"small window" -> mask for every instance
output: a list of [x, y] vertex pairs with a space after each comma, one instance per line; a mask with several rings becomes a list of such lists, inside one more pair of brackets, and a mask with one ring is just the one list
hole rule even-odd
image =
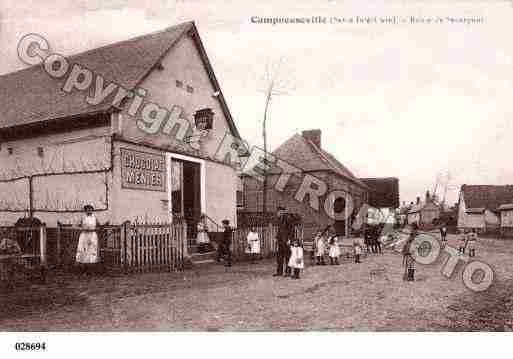
[[186, 92], [193, 93], [194, 90], [193, 87], [192, 87], [188, 85], [187, 85], [186, 89], [188, 91]]
[[242, 208], [245, 207], [244, 204], [244, 195], [243, 191], [239, 191], [239, 189], [236, 193], [236, 198], [237, 206], [238, 208]]
[[176, 87], [178, 88], [182, 88], [183, 86], [183, 82], [178, 80], [176, 80]]
[[43, 157], [44, 155], [44, 151], [43, 147], [38, 147], [37, 149], [37, 153], [39, 157]]
[[13, 148], [9, 147], [7, 150], [9, 155], [12, 155], [13, 153]]

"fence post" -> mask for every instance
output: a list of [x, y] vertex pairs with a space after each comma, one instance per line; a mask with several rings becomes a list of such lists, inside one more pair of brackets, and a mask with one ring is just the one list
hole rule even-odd
[[271, 257], [275, 254], [276, 250], [275, 246], [275, 242], [272, 223], [269, 223], [268, 226], [269, 245], [269, 257]]
[[46, 267], [47, 263], [47, 236], [46, 225], [44, 224], [40, 226], [40, 253], [41, 265], [45, 267]]
[[57, 222], [56, 235], [56, 253], [57, 257], [56, 262], [58, 267], [60, 267], [62, 264], [62, 254], [61, 235], [61, 223], [59, 222]]
[[129, 221], [125, 221], [121, 226], [120, 231], [120, 241], [121, 247], [120, 260], [122, 260], [124, 273], [127, 273], [128, 264], [127, 249], [127, 239], [128, 227], [131, 223]]
[[182, 248], [183, 248], [180, 260], [180, 270], [184, 270], [184, 258], [189, 258], [188, 249], [187, 227], [187, 224], [184, 220], [183, 225], [183, 227], [181, 239], [182, 243]]

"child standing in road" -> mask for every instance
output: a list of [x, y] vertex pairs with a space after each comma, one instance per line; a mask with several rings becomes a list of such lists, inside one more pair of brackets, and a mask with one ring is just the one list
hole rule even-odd
[[289, 267], [293, 269], [293, 274], [291, 278], [294, 279], [300, 279], [300, 270], [304, 268], [303, 248], [300, 243], [299, 239], [294, 239], [291, 248], [291, 255], [288, 263]]
[[475, 257], [475, 245], [478, 238], [477, 232], [476, 229], [472, 229], [471, 233], [468, 234], [467, 238], [467, 242], [466, 246], [468, 249], [469, 258], [470, 257]]
[[447, 228], [444, 224], [440, 229], [441, 238], [442, 242], [446, 242], [447, 240]]
[[339, 248], [338, 237], [334, 234], [330, 234], [331, 236], [329, 242], [329, 250], [330, 264], [333, 265], [339, 265], [340, 247]]
[[318, 265], [325, 265], [324, 256], [325, 256], [326, 248], [326, 238], [323, 232], [319, 231], [316, 236], [314, 240], [315, 251], [316, 263]]
[[465, 248], [467, 244], [467, 230], [462, 230], [459, 240], [459, 253], [461, 254], [465, 254]]
[[413, 242], [418, 233], [418, 229], [417, 225], [413, 222], [409, 236], [404, 245], [402, 249], [403, 260], [403, 264], [405, 271], [403, 276], [403, 280], [408, 281], [414, 281], [415, 264], [415, 260], [412, 255], [412, 250]]
[[362, 243], [357, 239], [356, 238], [353, 242], [354, 255], [355, 259], [355, 263], [361, 263], [360, 259], [363, 252], [362, 245]]
[[251, 227], [249, 232], [247, 236], [247, 244], [246, 253], [250, 256], [251, 262], [252, 263], [254, 263], [255, 258], [259, 257], [260, 255], [261, 250], [260, 241], [258, 233], [254, 227]]

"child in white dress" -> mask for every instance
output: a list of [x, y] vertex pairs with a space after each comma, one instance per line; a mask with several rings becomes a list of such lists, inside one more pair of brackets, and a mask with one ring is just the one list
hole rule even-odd
[[325, 265], [325, 262], [324, 257], [326, 253], [326, 241], [327, 239], [325, 235], [320, 231], [319, 231], [314, 239], [315, 253], [316, 261], [317, 265]]
[[330, 239], [329, 242], [329, 250], [330, 264], [333, 265], [339, 265], [340, 247], [339, 248], [338, 237], [334, 234], [332, 234]]
[[212, 250], [208, 233], [208, 227], [206, 223], [206, 219], [205, 215], [201, 215], [200, 219], [197, 225], [197, 236], [196, 241], [198, 245], [198, 252], [200, 253], [204, 253], [209, 251]]
[[254, 227], [251, 227], [246, 239], [247, 239], [247, 246], [246, 253], [250, 255], [251, 257], [251, 262], [253, 262], [255, 258], [259, 256], [261, 251], [260, 241], [259, 236], [257, 232]]
[[356, 238], [353, 242], [353, 246], [355, 261], [355, 263], [361, 263], [360, 259], [363, 252], [363, 244], [357, 239]]
[[299, 240], [300, 239], [294, 239], [291, 248], [291, 255], [289, 261], [288, 266], [293, 269], [293, 274], [291, 278], [294, 279], [300, 279], [300, 270], [304, 268], [303, 249]]

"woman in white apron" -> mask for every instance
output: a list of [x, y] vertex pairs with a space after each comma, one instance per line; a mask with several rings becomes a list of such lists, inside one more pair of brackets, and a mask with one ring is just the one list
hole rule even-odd
[[255, 258], [259, 256], [261, 251], [260, 241], [259, 236], [254, 227], [251, 227], [249, 232], [247, 236], [247, 248], [246, 253], [250, 255], [251, 257], [251, 262], [253, 262]]
[[81, 222], [82, 231], [79, 238], [76, 256], [76, 261], [83, 271], [90, 275], [89, 268], [100, 261], [99, 254], [99, 245], [96, 230], [99, 224], [93, 213], [94, 209], [92, 205], [87, 205], [83, 207], [86, 213]]

